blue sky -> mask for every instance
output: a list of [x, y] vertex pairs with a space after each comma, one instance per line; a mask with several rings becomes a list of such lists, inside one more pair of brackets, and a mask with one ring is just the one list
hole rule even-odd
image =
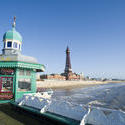
[[73, 71], [77, 73], [83, 72], [86, 76], [88, 75], [92, 77], [100, 77], [125, 78], [125, 0], [17, 0], [0, 0], [0, 40], [1, 38], [0, 46], [2, 50], [2, 39], [3, 35], [7, 30], [11, 29], [11, 25], [13, 16], [17, 16], [16, 29], [20, 32], [23, 37], [23, 48], [22, 52], [23, 54], [36, 57], [38, 61], [46, 66], [46, 73], [60, 73], [64, 71], [65, 63], [65, 49], [68, 44], [71, 51], [71, 62]]

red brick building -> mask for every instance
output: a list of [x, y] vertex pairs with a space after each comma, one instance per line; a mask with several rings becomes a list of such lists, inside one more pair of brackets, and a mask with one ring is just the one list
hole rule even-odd
[[44, 75], [41, 75], [40, 78], [43, 79], [56, 80], [65, 80], [65, 76], [63, 76], [59, 74], [54, 74], [46, 75], [48, 74]]

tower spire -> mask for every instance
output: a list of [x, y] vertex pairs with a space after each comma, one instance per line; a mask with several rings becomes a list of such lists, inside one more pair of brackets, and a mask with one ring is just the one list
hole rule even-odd
[[14, 29], [16, 26], [16, 16], [14, 16], [14, 20], [12, 26]]

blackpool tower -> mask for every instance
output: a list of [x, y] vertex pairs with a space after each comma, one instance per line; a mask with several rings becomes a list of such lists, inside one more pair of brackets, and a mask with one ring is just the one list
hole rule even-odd
[[71, 64], [70, 59], [70, 51], [68, 46], [67, 45], [66, 54], [66, 63], [64, 72], [66, 77], [66, 80], [70, 80], [69, 79], [70, 74], [72, 74]]

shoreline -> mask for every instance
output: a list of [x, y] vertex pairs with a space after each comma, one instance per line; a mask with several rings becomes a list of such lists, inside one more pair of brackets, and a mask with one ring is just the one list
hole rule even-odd
[[120, 83], [125, 82], [125, 81], [69, 81], [55, 80], [46, 80], [44, 81], [38, 81], [36, 82], [37, 88], [46, 88], [57, 89], [61, 89], [66, 88], [64, 89], [76, 88], [85, 87], [89, 87], [99, 85], [111, 83]]

